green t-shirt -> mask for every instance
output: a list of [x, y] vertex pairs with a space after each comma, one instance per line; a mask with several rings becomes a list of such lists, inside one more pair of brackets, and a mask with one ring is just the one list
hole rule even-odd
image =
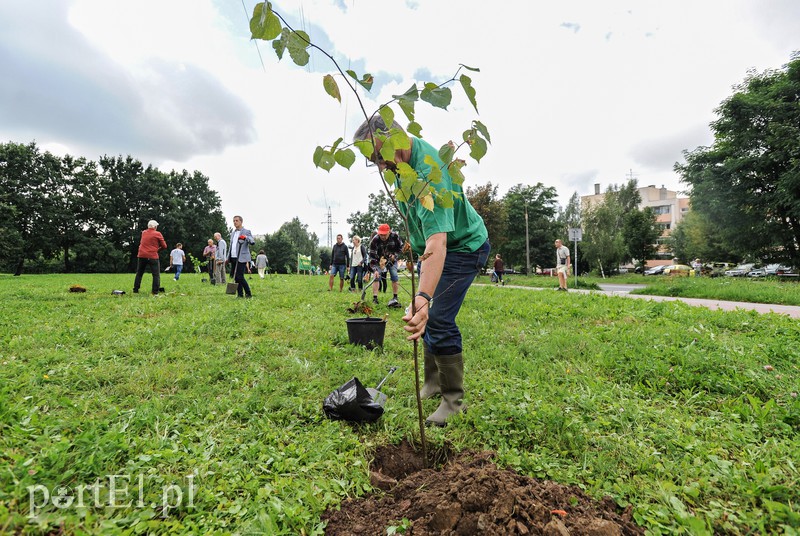
[[435, 203], [433, 212], [428, 210], [418, 204], [416, 199], [412, 198], [408, 203], [400, 202], [399, 205], [402, 212], [408, 217], [410, 230], [410, 243], [415, 254], [420, 255], [424, 253], [426, 241], [431, 235], [442, 232], [447, 233], [447, 250], [455, 252], [474, 252], [488, 239], [488, 232], [481, 217], [469, 203], [460, 185], [453, 184], [451, 178], [438, 154], [438, 150], [425, 141], [411, 136], [412, 146], [409, 164], [421, 178], [428, 177], [431, 167], [423, 161], [426, 155], [430, 155], [440, 166], [442, 173], [441, 183], [430, 185], [437, 189], [451, 190], [454, 195], [454, 208], [444, 208]]

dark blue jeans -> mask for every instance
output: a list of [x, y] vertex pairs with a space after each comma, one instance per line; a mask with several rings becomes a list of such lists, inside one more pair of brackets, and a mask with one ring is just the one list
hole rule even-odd
[[[424, 336], [424, 342], [435, 355], [452, 355], [462, 352], [462, 337], [459, 329], [455, 321], [467, 292], [475, 277], [486, 264], [490, 251], [490, 245], [488, 239], [482, 246], [475, 251], [470, 253], [447, 252], [442, 274], [435, 292]], [[422, 262], [422, 272], [424, 273], [426, 263]]]
[[363, 274], [362, 272], [363, 268], [360, 264], [359, 266], [350, 266], [350, 289], [355, 289], [356, 283], [357, 283], [359, 291], [363, 289]]

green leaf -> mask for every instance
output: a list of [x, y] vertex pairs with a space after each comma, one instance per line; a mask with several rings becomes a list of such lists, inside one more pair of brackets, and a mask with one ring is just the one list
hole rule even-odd
[[397, 175], [389, 169], [385, 169], [383, 172], [383, 177], [387, 184], [391, 185], [389, 186], [394, 186], [397, 181]]
[[454, 200], [452, 191], [447, 189], [443, 189], [436, 193], [436, 199], [441, 207], [446, 209], [450, 209], [454, 207]]
[[401, 129], [396, 128], [391, 130], [391, 134], [390, 138], [392, 142], [395, 149], [401, 149], [405, 150], [410, 149], [411, 143], [409, 138], [406, 132]]
[[426, 83], [425, 88], [420, 94], [421, 99], [435, 107], [446, 109], [450, 103], [452, 98], [452, 94], [450, 89], [445, 87], [439, 87], [435, 84], [431, 83]]
[[409, 184], [415, 180], [416, 180], [417, 176], [416, 170], [408, 164], [404, 162], [402, 162], [397, 165], [397, 171], [402, 181], [411, 181], [407, 183]]
[[483, 123], [477, 120], [474, 120], [473, 123], [474, 128], [478, 130], [478, 131], [484, 137], [490, 144], [491, 142], [490, 136], [487, 129]]
[[262, 2], [255, 6], [250, 23], [251, 36], [253, 39], [272, 40], [279, 36], [281, 32], [281, 26], [280, 21], [276, 15], [272, 12], [270, 3]]
[[447, 143], [441, 147], [438, 154], [440, 158], [445, 166], [449, 164], [452, 160], [455, 153], [455, 147], [451, 143]]
[[328, 171], [333, 168], [336, 162], [334, 158], [332, 153], [323, 149], [322, 147], [318, 146], [315, 150], [313, 157], [313, 161], [316, 167], [324, 169]]
[[351, 76], [354, 80], [368, 91], [370, 91], [373, 84], [374, 80], [373, 76], [371, 74], [365, 73], [361, 79], [358, 78], [356, 73], [352, 70], [347, 70], [346, 73]]
[[304, 66], [308, 63], [310, 56], [307, 50], [310, 42], [310, 39], [307, 33], [301, 30], [295, 31], [288, 30], [288, 28], [284, 28], [283, 34], [289, 33], [286, 46], [295, 64], [299, 66]]
[[336, 163], [349, 170], [355, 161], [356, 157], [354, 152], [350, 148], [335, 151], [334, 156]]
[[473, 106], [476, 112], [478, 111], [475, 97], [476, 93], [475, 89], [471, 86], [471, 79], [466, 75], [462, 74], [459, 80], [463, 88], [465, 93]]
[[402, 188], [396, 188], [394, 192], [395, 197], [398, 202], [407, 202], [410, 197], [408, 192], [403, 190]]
[[333, 155], [330, 151], [323, 151], [320, 160], [319, 167], [329, 172], [335, 165], [336, 161]]
[[341, 95], [339, 90], [338, 85], [332, 75], [328, 74], [324, 76], [323, 81], [324, 88], [327, 93], [341, 103]]
[[409, 121], [414, 121], [414, 101], [400, 100], [399, 99], [398, 104], [405, 115]]
[[371, 158], [374, 153], [374, 145], [372, 140], [358, 140], [353, 143], [359, 150], [363, 156], [367, 158]]
[[406, 131], [411, 134], [419, 138], [423, 138], [421, 132], [422, 128], [419, 124], [412, 120], [407, 126]]
[[482, 138], [478, 136], [474, 136], [472, 140], [472, 144], [470, 147], [470, 156], [478, 162], [480, 162], [480, 159], [486, 154], [487, 150], [487, 146], [486, 141]]
[[285, 32], [281, 34], [281, 37], [272, 41], [272, 45], [280, 61], [281, 60], [285, 51], [287, 47], [288, 38]]
[[343, 139], [342, 137], [339, 137], [333, 144], [330, 150], [335, 152], [340, 143], [344, 140]]
[[394, 121], [394, 112], [389, 106], [385, 105], [379, 109], [379, 113], [383, 121], [387, 128], [391, 129]]
[[392, 95], [392, 97], [396, 99], [401, 109], [404, 113], [409, 121], [414, 121], [415, 108], [415, 101], [418, 100], [418, 91], [416, 85], [412, 85], [403, 95]]
[[394, 144], [392, 138], [387, 138], [383, 143], [380, 150], [380, 154], [383, 159], [393, 161], [395, 158], [395, 153], [396, 149]]
[[314, 152], [313, 157], [312, 159], [315, 166], [316, 167], [320, 167], [320, 164], [324, 150], [321, 146], [317, 146]]
[[430, 188], [426, 181], [417, 180], [412, 186], [411, 189], [412, 194], [418, 198], [423, 196], [433, 190]]
[[480, 72], [480, 69], [478, 68], [469, 67], [469, 66], [462, 64], [459, 65], [462, 67], [463, 67], [468, 70], [475, 72]]
[[465, 160], [455, 159], [448, 167], [448, 171], [453, 183], [455, 184], [462, 185], [465, 179], [465, 178], [461, 170], [466, 164]]

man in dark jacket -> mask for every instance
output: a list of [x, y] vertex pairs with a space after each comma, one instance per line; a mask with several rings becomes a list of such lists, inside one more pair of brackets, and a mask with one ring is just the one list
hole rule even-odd
[[345, 275], [349, 269], [350, 261], [350, 256], [348, 247], [343, 242], [343, 236], [339, 233], [336, 238], [336, 242], [333, 246], [331, 254], [331, 266], [329, 284], [329, 291], [332, 291], [335, 275], [339, 272], [339, 279], [340, 293], [343, 289]]
[[157, 230], [158, 222], [151, 219], [148, 223], [148, 229], [143, 231], [137, 256], [137, 270], [133, 290], [134, 293], [138, 293], [141, 285], [141, 281], [145, 270], [149, 269], [152, 275], [152, 294], [157, 296], [160, 286], [160, 265], [158, 252], [162, 249], [167, 249], [167, 245], [161, 233]]

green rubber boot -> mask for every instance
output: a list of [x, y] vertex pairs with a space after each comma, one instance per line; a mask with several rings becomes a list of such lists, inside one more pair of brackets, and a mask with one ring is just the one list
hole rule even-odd
[[466, 406], [463, 402], [464, 391], [463, 386], [463, 357], [462, 353], [452, 355], [446, 356], [435, 355], [435, 360], [439, 373], [439, 383], [441, 387], [441, 395], [442, 399], [437, 410], [426, 419], [426, 424], [445, 427], [447, 419], [453, 415], [466, 410]]
[[427, 345], [423, 344], [424, 352], [424, 383], [420, 390], [420, 398], [424, 400], [438, 396], [441, 394], [441, 388], [439, 382], [439, 374], [437, 365], [435, 360], [435, 356], [429, 349]]

